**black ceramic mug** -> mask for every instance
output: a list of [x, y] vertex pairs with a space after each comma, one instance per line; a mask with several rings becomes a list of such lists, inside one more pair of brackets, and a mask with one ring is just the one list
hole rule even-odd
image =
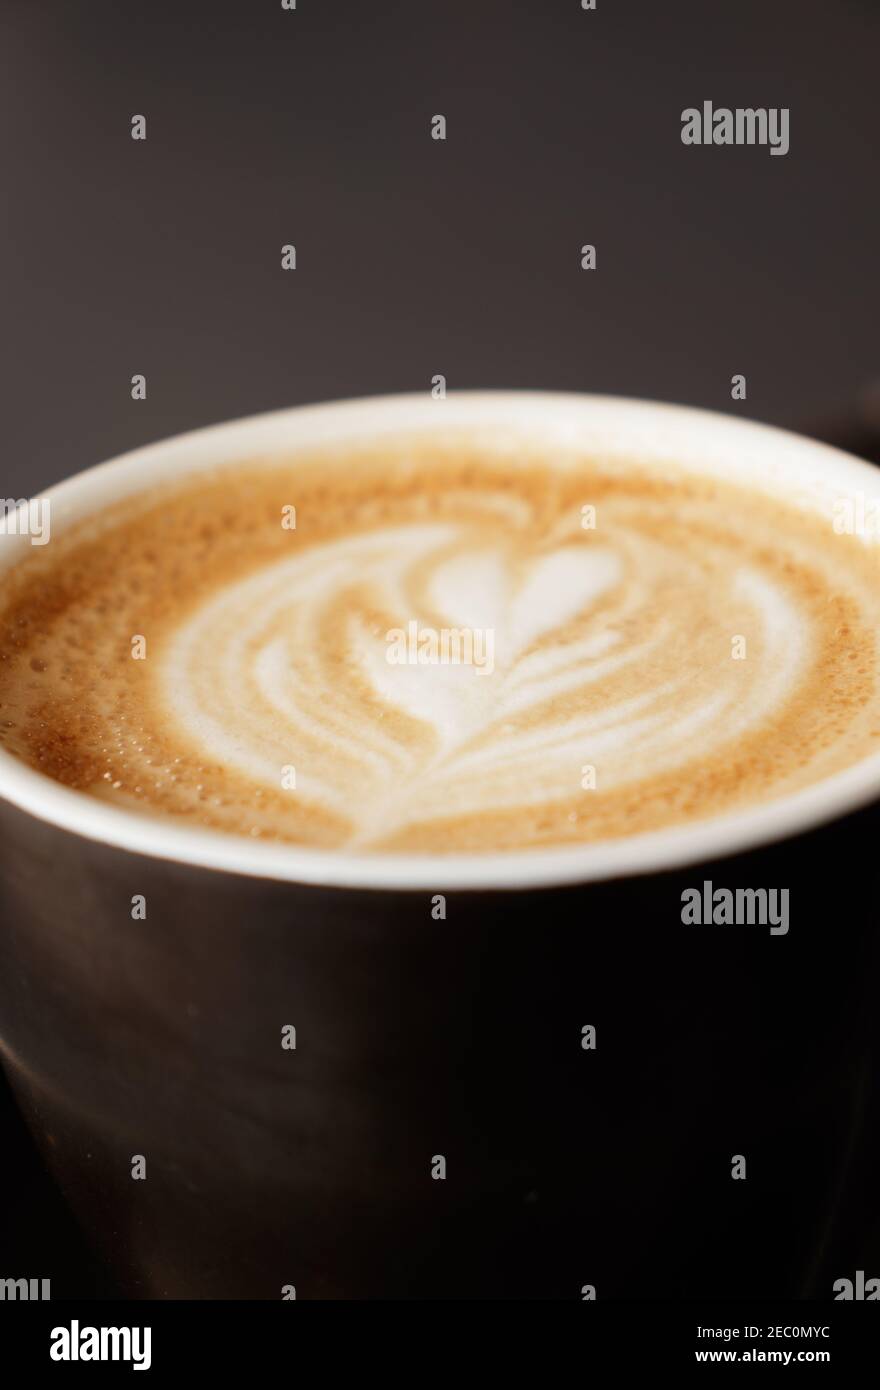
[[[877, 757], [794, 796], [704, 822], [581, 848], [510, 855], [348, 855], [261, 844], [121, 811], [52, 782], [0, 752], [0, 1047], [11, 1082], [48, 1164], [82, 1224], [127, 1292], [145, 1298], [529, 1298], [739, 1296], [833, 1298], [832, 1284], [879, 1260], [872, 1176], [877, 1154]], [[163, 477], [302, 444], [369, 437], [436, 419], [517, 429], [642, 457], [671, 457], [789, 495], [826, 514], [836, 498], [873, 490], [869, 466], [793, 435], [700, 412], [601, 399], [490, 392], [438, 403], [399, 397], [291, 411], [176, 438], [87, 473], [51, 492], [53, 530]], [[729, 927], [683, 920], [683, 901], [721, 889], [787, 890], [786, 919]], [[0, 564], [20, 564], [28, 536], [4, 537]], [[146, 918], [132, 918], [134, 897], [146, 899]]]

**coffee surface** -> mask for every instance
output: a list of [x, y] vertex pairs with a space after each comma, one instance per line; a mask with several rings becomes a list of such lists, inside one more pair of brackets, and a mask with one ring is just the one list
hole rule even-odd
[[254, 459], [142, 493], [52, 538], [5, 581], [0, 624], [0, 737], [3, 747], [56, 780], [120, 806], [251, 837], [328, 848], [446, 853], [555, 846], [632, 835], [772, 800], [824, 778], [880, 748], [880, 563], [876, 550], [834, 532], [830, 523], [760, 494], [670, 467], [453, 437], [399, 439], [282, 459]]

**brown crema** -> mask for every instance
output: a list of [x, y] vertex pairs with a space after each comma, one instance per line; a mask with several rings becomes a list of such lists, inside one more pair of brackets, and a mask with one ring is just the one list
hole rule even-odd
[[550, 847], [624, 837], [768, 802], [818, 782], [880, 749], [880, 556], [877, 548], [835, 533], [829, 521], [759, 492], [669, 466], [469, 437], [408, 438], [246, 461], [147, 490], [54, 536], [5, 578], [0, 613], [0, 743], [46, 776], [119, 807], [252, 838], [340, 850], [450, 853]]

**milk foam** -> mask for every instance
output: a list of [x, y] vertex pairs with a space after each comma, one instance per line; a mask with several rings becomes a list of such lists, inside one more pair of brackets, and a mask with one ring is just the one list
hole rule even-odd
[[[848, 764], [880, 744], [880, 674], [875, 639], [880, 611], [876, 554], [782, 504], [706, 480], [585, 459], [557, 474], [545, 461], [412, 443], [380, 458], [301, 460], [236, 470], [182, 488], [174, 497], [104, 518], [96, 535], [64, 537], [49, 558], [26, 567], [0, 628], [6, 659], [0, 681], [6, 746], [61, 780], [103, 797], [245, 834], [339, 847], [448, 850], [520, 847], [620, 836], [784, 794]], [[387, 635], [410, 624], [421, 630], [492, 632], [495, 656], [490, 673], [467, 664], [391, 664]], [[132, 661], [128, 648], [134, 632], [147, 636], [147, 661]], [[281, 506], [297, 503], [297, 532], [281, 530]], [[596, 530], [580, 527], [583, 502], [597, 503]]]

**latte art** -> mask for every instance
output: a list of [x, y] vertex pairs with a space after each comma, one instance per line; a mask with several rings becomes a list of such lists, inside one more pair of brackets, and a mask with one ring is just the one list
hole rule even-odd
[[[672, 469], [469, 443], [405, 440], [369, 449], [248, 465], [191, 480], [167, 497], [142, 496], [63, 536], [16, 572], [0, 625], [0, 734], [7, 749], [64, 783], [125, 806], [249, 836], [333, 848], [440, 852], [534, 847], [625, 836], [775, 798], [825, 777], [880, 747], [878, 554], [819, 520], [764, 496]], [[293, 504], [296, 530], [281, 524]], [[583, 529], [585, 505], [596, 523]]]

